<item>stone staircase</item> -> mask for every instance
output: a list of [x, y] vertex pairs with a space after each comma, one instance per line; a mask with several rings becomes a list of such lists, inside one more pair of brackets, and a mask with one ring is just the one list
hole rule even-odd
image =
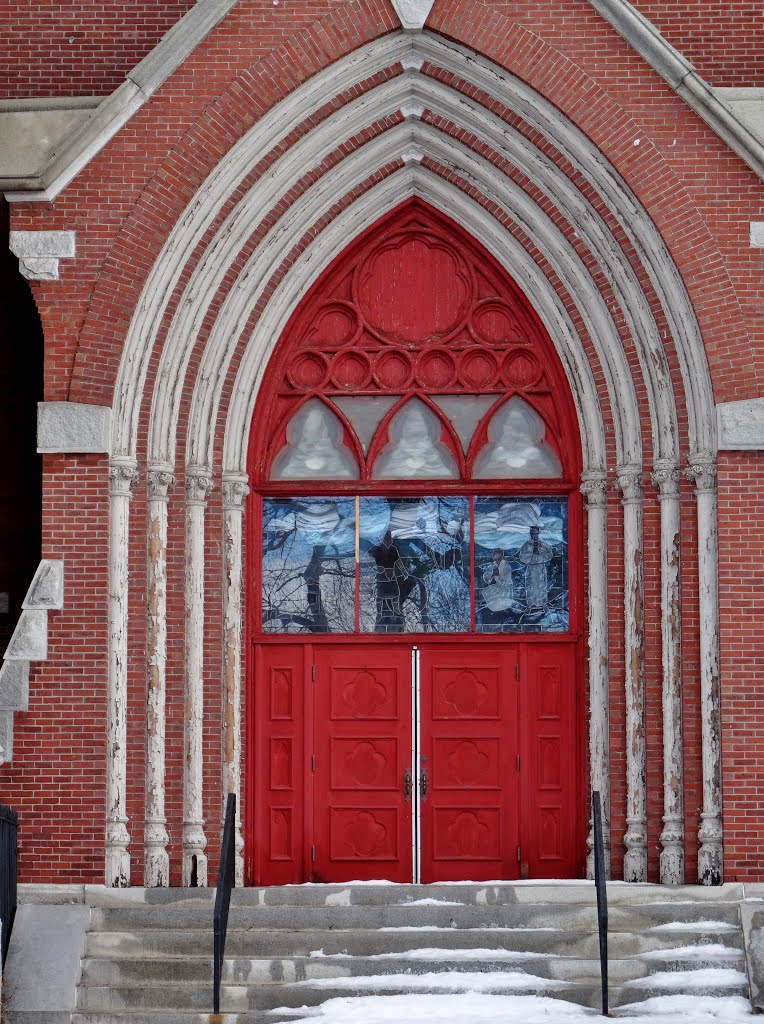
[[[274, 1024], [312, 1015], [323, 1001], [337, 996], [480, 991], [496, 994], [541, 995], [599, 1007], [599, 971], [597, 925], [593, 885], [588, 883], [416, 885], [367, 884], [294, 886], [236, 890], [232, 896], [221, 1009], [239, 1024]], [[109, 890], [86, 887], [91, 910], [72, 1024], [188, 1024], [211, 1012], [212, 892], [208, 890]], [[668, 889], [656, 886], [609, 884], [611, 1008], [666, 994], [743, 995], [748, 993], [737, 887]]]

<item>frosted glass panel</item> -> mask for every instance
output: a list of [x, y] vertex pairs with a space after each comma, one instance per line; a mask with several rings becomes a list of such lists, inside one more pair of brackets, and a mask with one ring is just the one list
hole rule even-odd
[[440, 440], [442, 427], [436, 415], [421, 401], [412, 398], [392, 419], [389, 429], [390, 440], [375, 461], [372, 474], [374, 479], [405, 479], [458, 478], [459, 471], [452, 454]]
[[353, 632], [355, 626], [355, 498], [270, 498], [263, 501], [262, 615], [264, 632], [295, 633]]
[[343, 428], [339, 419], [330, 409], [317, 399], [311, 399], [298, 410], [287, 426], [287, 443], [274, 460], [271, 472], [271, 480], [321, 479], [358, 479], [360, 475], [358, 465], [343, 443]]
[[447, 632], [464, 632], [470, 629], [469, 499], [465, 497], [426, 497], [413, 499], [360, 498], [360, 629], [366, 633]]
[[456, 432], [466, 454], [475, 431], [487, 411], [500, 396], [490, 395], [456, 395], [432, 396], [432, 400], [446, 415]]
[[566, 498], [521, 498], [477, 497], [474, 510], [476, 631], [487, 633], [544, 632], [567, 632], [569, 625], [568, 594], [568, 507]]
[[557, 454], [545, 440], [545, 426], [543, 420], [530, 405], [518, 396], [514, 396], [493, 415], [488, 428], [488, 443], [476, 460], [473, 473], [474, 478], [507, 478], [528, 477], [557, 478], [562, 476], [562, 468]]
[[368, 453], [370, 444], [376, 430], [384, 417], [397, 402], [400, 396], [339, 396], [332, 399], [347, 418], [361, 441], [364, 453]]

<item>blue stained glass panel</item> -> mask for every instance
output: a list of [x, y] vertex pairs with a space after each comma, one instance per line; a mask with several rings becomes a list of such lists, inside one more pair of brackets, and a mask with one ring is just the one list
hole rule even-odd
[[476, 631], [484, 633], [552, 633], [567, 632], [569, 627], [568, 555], [568, 498], [505, 498], [492, 496], [476, 498], [474, 515]]
[[263, 501], [262, 615], [264, 631], [276, 633], [347, 633], [355, 630], [355, 498], [270, 498]]
[[466, 632], [470, 630], [469, 498], [456, 496], [403, 499], [369, 497], [360, 499], [360, 630], [367, 633]]

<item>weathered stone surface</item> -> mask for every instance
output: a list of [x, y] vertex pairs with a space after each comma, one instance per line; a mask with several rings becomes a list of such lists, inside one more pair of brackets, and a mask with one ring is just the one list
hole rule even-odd
[[28, 704], [29, 680], [29, 663], [25, 661], [5, 661], [0, 669], [0, 710], [4, 711], [27, 710]]
[[434, 0], [392, 0], [393, 6], [404, 29], [421, 30], [433, 6]]
[[12, 660], [38, 661], [47, 659], [47, 612], [43, 610], [28, 609], [23, 611], [21, 616], [4, 655], [5, 661]]
[[750, 243], [752, 247], [764, 247], [764, 222], [750, 222]]
[[37, 451], [43, 453], [97, 453], [109, 451], [110, 407], [68, 402], [42, 402], [38, 404], [37, 429]]
[[[764, 450], [764, 398], [754, 398], [717, 405], [718, 443], [719, 450]], [[762, 229], [762, 245], [764, 245], [764, 223]]]
[[22, 904], [17, 909], [5, 970], [6, 1009], [11, 1012], [70, 1011], [74, 1009], [77, 983], [80, 971], [80, 960], [84, 950], [85, 934], [90, 918], [90, 909], [82, 905], [49, 906], [36, 904]]
[[44, 559], [40, 563], [22, 605], [23, 609], [46, 610], [59, 610], [63, 608], [64, 590], [63, 560], [56, 560]]

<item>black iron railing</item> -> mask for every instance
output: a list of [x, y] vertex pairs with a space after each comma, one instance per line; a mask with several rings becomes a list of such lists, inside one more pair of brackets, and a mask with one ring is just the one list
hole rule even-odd
[[18, 820], [17, 812], [6, 806], [0, 804], [0, 921], [2, 925], [2, 950], [1, 963], [5, 964], [17, 903], [17, 842]]
[[600, 960], [601, 982], [602, 1016], [608, 1016], [609, 1012], [608, 983], [608, 910], [605, 871], [604, 844], [603, 839], [600, 792], [594, 791], [592, 795], [592, 812], [594, 851], [594, 868], [597, 903]]
[[220, 1014], [220, 993], [231, 892], [235, 882], [235, 838], [236, 794], [229, 794], [227, 800], [214, 912], [213, 991], [213, 1014]]

